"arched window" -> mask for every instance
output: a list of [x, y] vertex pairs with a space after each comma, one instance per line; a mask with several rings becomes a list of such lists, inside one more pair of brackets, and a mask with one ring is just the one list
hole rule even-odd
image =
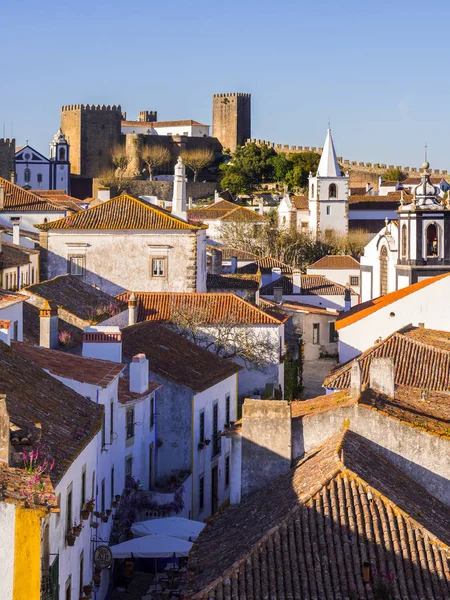
[[25, 183], [29, 183], [31, 179], [31, 170], [28, 168], [27, 167], [24, 171], [24, 179]]
[[333, 183], [329, 185], [329, 198], [336, 198], [337, 196], [337, 189], [336, 184]]
[[437, 225], [433, 224], [429, 224], [426, 230], [426, 253], [427, 257], [436, 257], [439, 255], [438, 240], [438, 234]]
[[401, 257], [405, 259], [408, 255], [408, 247], [407, 249], [408, 243], [407, 228], [406, 224], [402, 224], [401, 237]]
[[60, 147], [62, 148], [59, 148], [59, 159], [60, 161], [64, 161], [66, 156], [65, 152], [65, 148], [64, 147]]
[[380, 296], [386, 294], [388, 291], [388, 252], [386, 246], [382, 246], [380, 253]]
[[314, 198], [315, 188], [313, 183], [311, 186], [311, 197]]
[[39, 173], [37, 175], [37, 181], [39, 184], [42, 183], [42, 175], [43, 174]]

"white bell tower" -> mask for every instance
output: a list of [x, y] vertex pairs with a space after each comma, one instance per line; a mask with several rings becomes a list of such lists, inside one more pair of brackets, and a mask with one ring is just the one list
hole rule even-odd
[[60, 128], [54, 137], [50, 145], [50, 158], [51, 166], [50, 185], [51, 189], [63, 190], [67, 193], [69, 193], [70, 183], [70, 146], [64, 134]]
[[348, 232], [348, 176], [342, 176], [340, 168], [338, 163], [330, 128], [329, 127], [317, 173], [315, 177], [310, 172], [309, 181], [309, 200], [310, 222], [310, 231], [314, 239], [325, 239], [328, 232], [332, 231], [345, 236]]

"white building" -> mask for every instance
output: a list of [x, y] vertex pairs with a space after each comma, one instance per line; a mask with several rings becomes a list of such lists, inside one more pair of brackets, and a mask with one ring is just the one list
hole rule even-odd
[[125, 194], [55, 222], [38, 225], [41, 232], [41, 270], [47, 279], [67, 273], [76, 276], [112, 295], [118, 294], [127, 290], [163, 292], [206, 291], [206, 236], [203, 228], [192, 225], [176, 215], [185, 213], [185, 193], [181, 195], [174, 200], [174, 207], [172, 215], [159, 208]]
[[18, 290], [28, 285], [39, 282], [39, 250], [32, 249], [21, 246], [16, 243], [10, 243], [2, 240], [0, 235], [0, 286], [7, 290]]
[[329, 280], [345, 287], [348, 285], [358, 294], [360, 293], [360, 263], [350, 255], [327, 255], [307, 267], [307, 275], [322, 275]]
[[279, 226], [284, 229], [293, 229], [299, 232], [309, 232], [310, 226], [310, 219], [309, 202], [307, 196], [290, 196], [286, 191], [280, 202], [277, 209]]
[[139, 134], [159, 136], [209, 137], [209, 125], [202, 124], [194, 120], [162, 121], [131, 121], [123, 120], [121, 124], [121, 130], [122, 134]]
[[23, 341], [23, 303], [26, 299], [24, 295], [0, 289], [0, 341], [9, 344], [11, 340]]
[[50, 145], [50, 159], [45, 157], [30, 146], [28, 144], [17, 149], [15, 156], [15, 183], [21, 187], [33, 190], [63, 190], [68, 194], [70, 186], [70, 146], [60, 128], [55, 135]]

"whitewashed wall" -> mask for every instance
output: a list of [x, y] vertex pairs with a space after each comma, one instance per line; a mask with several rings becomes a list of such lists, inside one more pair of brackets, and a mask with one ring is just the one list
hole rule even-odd
[[15, 512], [15, 505], [0, 502], [0, 593], [0, 600], [13, 600], [14, 571], [14, 560]]

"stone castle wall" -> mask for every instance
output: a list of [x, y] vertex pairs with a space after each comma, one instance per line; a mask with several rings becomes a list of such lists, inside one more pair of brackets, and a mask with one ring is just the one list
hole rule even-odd
[[[152, 181], [135, 179], [131, 181], [127, 192], [136, 197], [144, 195], [156, 196], [161, 200], [168, 201], [172, 200], [173, 190], [173, 182], [165, 181]], [[213, 197], [216, 189], [218, 189], [218, 184], [214, 182], [187, 182], [186, 187], [186, 194], [187, 198], [192, 198], [194, 201]], [[97, 192], [98, 188], [101, 184], [99, 179], [93, 179], [93, 197], [97, 198]], [[111, 197], [117, 196], [117, 190], [111, 189]]]
[[10, 180], [11, 176], [11, 172], [13, 171], [15, 162], [15, 139], [4, 138], [0, 138], [0, 177], [5, 179]]
[[218, 138], [223, 147], [229, 149], [233, 152], [238, 145], [243, 145], [250, 136], [251, 132], [251, 95], [243, 93], [213, 94], [213, 109], [212, 136]]

